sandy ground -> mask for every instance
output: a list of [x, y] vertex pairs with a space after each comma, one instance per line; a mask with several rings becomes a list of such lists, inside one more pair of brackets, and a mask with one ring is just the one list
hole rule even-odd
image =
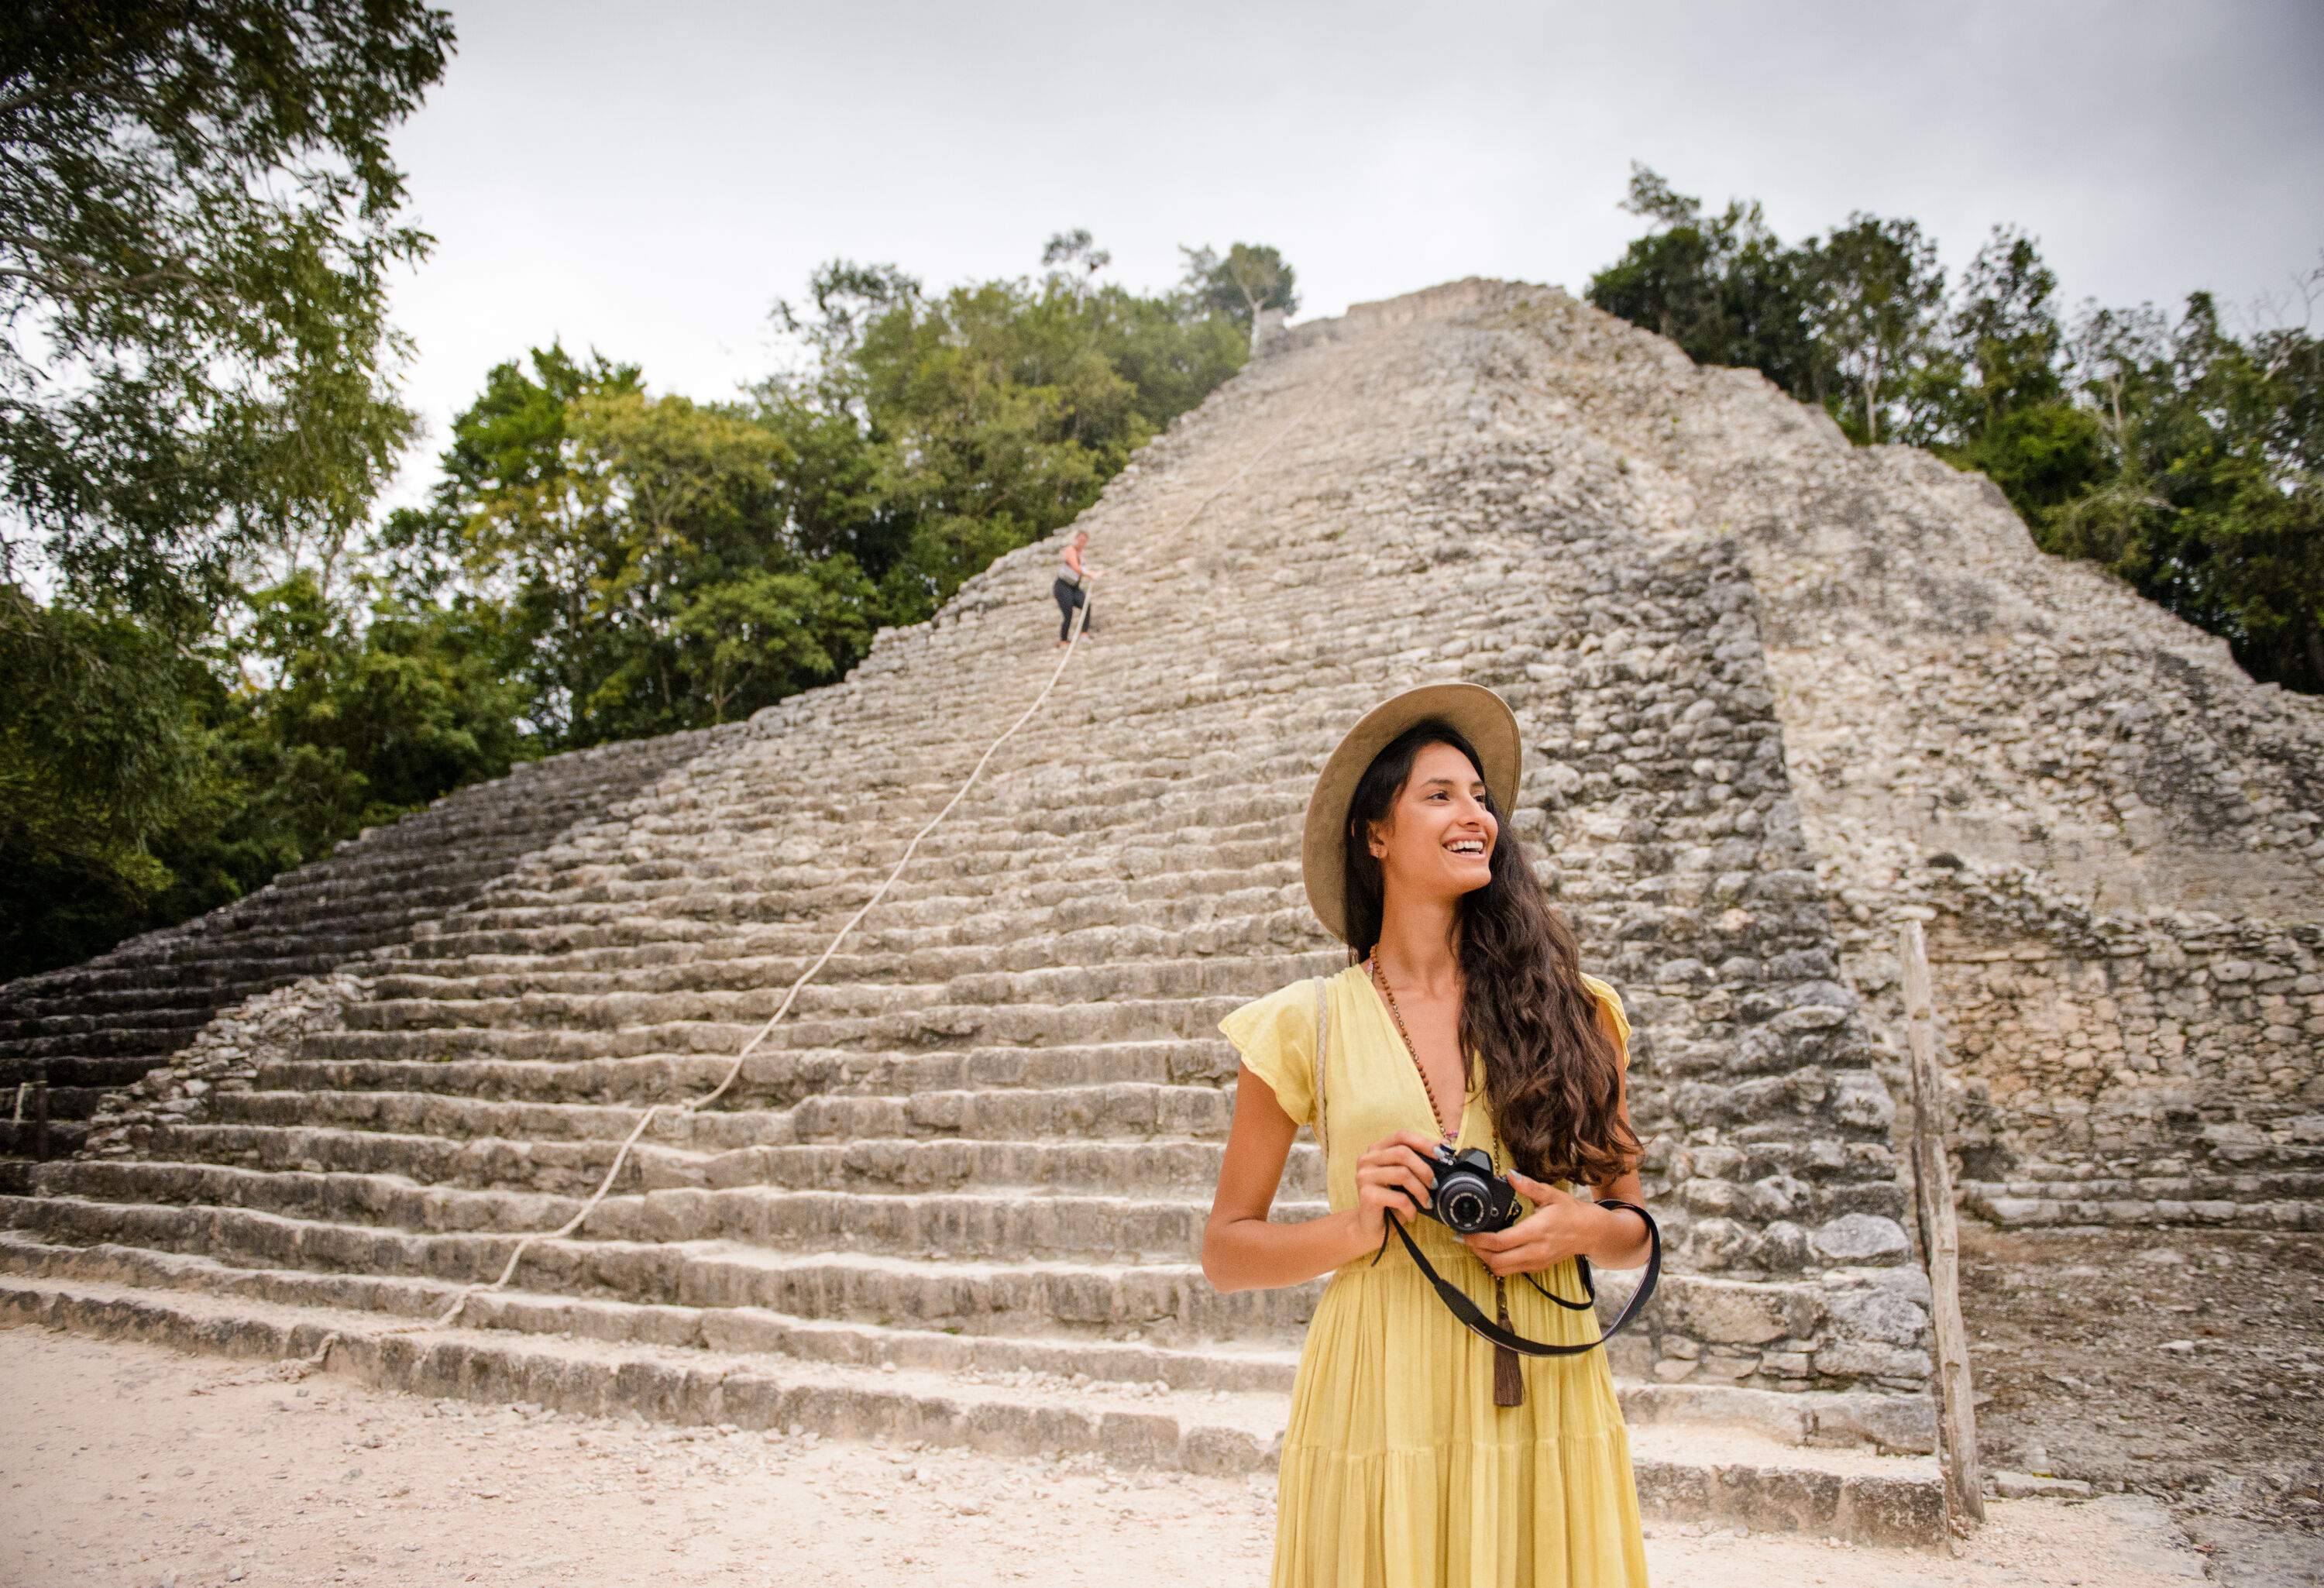
[[[612, 1585], [985, 1583], [1107, 1584], [1109, 1588], [1264, 1583], [1272, 1538], [1272, 1483], [1109, 1472], [1104, 1467], [645, 1425], [377, 1393], [337, 1379], [19, 1327], [0, 1330], [8, 1434], [0, 1443], [0, 1583], [82, 1588], [205, 1588], [215, 1583]], [[2152, 1498], [1993, 1501], [1990, 1521], [1958, 1558], [1779, 1536], [1702, 1535], [1699, 1528], [1648, 1525], [1653, 1580], [1693, 1588], [1997, 1588], [1999, 1584], [2134, 1588], [2206, 1580], [2205, 1557]]]
[[1970, 1328], [1981, 1451], [1987, 1467], [2044, 1472], [2162, 1500], [2196, 1542], [2210, 1547], [2215, 1580], [2260, 1588], [2324, 1583], [2324, 1234], [2180, 1229], [2003, 1232], [1963, 1223], [1963, 1306]]

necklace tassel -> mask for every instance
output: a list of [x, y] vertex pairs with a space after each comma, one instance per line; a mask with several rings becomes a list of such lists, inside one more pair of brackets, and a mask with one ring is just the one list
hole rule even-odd
[[[1497, 1407], [1511, 1408], [1522, 1405], [1524, 1386], [1520, 1362], [1517, 1353], [1507, 1347], [1496, 1345], [1494, 1349], [1494, 1403]], [[1500, 1276], [1496, 1276], [1497, 1322], [1506, 1330], [1513, 1327], [1506, 1299], [1506, 1282]]]

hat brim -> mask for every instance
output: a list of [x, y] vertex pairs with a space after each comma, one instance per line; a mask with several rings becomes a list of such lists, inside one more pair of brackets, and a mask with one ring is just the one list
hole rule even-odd
[[1523, 760], [1521, 736], [1514, 712], [1496, 691], [1476, 683], [1455, 681], [1416, 686], [1376, 705], [1349, 730], [1326, 762], [1312, 790], [1304, 822], [1302, 860], [1305, 891], [1317, 919], [1335, 937], [1347, 941], [1343, 893], [1347, 812], [1357, 783], [1378, 752], [1406, 728], [1426, 717], [1443, 717], [1471, 743], [1482, 762], [1480, 770], [1505, 827], [1517, 806]]

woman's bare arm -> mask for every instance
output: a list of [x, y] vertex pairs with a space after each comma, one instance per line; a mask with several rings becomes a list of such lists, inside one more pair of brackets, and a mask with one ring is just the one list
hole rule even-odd
[[1201, 1259], [1205, 1278], [1221, 1292], [1298, 1285], [1361, 1254], [1364, 1250], [1353, 1214], [1334, 1214], [1295, 1223], [1274, 1223], [1268, 1217], [1298, 1125], [1280, 1107], [1270, 1087], [1245, 1066], [1239, 1070], [1234, 1113], [1213, 1209], [1204, 1232]]
[[1204, 1232], [1201, 1261], [1206, 1279], [1221, 1292], [1296, 1285], [1378, 1250], [1385, 1232], [1384, 1212], [1392, 1207], [1406, 1217], [1425, 1202], [1434, 1176], [1419, 1153], [1432, 1143], [1416, 1132], [1401, 1131], [1377, 1143], [1358, 1159], [1358, 1207], [1294, 1223], [1276, 1223], [1268, 1217], [1297, 1126], [1277, 1102], [1273, 1090], [1245, 1066], [1239, 1070], [1235, 1109], [1213, 1209]]

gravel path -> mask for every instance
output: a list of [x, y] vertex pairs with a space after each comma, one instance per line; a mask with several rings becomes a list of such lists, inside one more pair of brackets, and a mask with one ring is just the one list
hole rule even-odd
[[[1108, 1588], [1264, 1583], [1272, 1534], [1272, 1483], [1109, 1472], [1104, 1467], [655, 1426], [381, 1394], [327, 1375], [179, 1355], [156, 1348], [16, 1328], [0, 1331], [0, 1381], [8, 1384], [11, 1437], [1, 1445], [0, 1583], [117, 1585], [490, 1583], [566, 1587], [707, 1584], [1103, 1583]], [[1719, 1536], [1650, 1524], [1648, 1551], [1656, 1583], [1736, 1588], [2101, 1588], [2204, 1581], [2204, 1559], [2155, 1501], [2135, 1495], [1995, 1502], [1989, 1525], [1959, 1558], [1770, 1536]]]

